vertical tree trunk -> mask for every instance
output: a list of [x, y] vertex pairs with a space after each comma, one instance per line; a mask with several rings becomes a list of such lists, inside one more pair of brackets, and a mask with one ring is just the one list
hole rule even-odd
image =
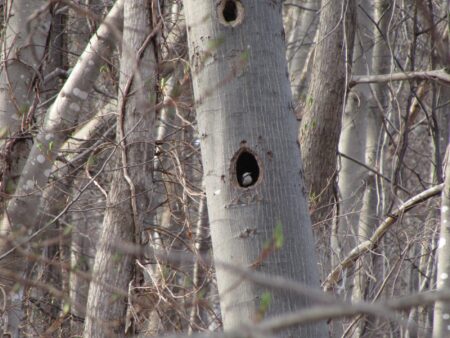
[[[450, 281], [449, 277], [450, 267], [450, 252], [449, 248], [450, 242], [450, 163], [450, 146], [448, 146], [446, 154], [444, 187], [442, 191], [441, 218], [441, 225], [438, 249], [437, 287], [438, 290], [446, 289], [450, 288]], [[446, 302], [436, 302], [434, 311], [433, 334], [434, 338], [444, 337], [449, 335], [450, 321], [450, 303]]]
[[299, 139], [301, 146], [302, 157], [304, 161], [306, 188], [309, 192], [311, 203], [313, 223], [324, 221], [331, 217], [331, 212], [334, 202], [333, 193], [336, 174], [336, 156], [341, 127], [341, 122], [346, 92], [347, 77], [352, 58], [355, 12], [356, 1], [352, 0], [327, 2], [322, 6], [319, 27], [319, 35], [314, 58], [312, 79], [306, 100], [306, 108], [301, 122]]
[[93, 280], [90, 286], [88, 298], [84, 337], [121, 337], [126, 333], [125, 321], [127, 305], [125, 298], [104, 286], [113, 286], [124, 292], [140, 283], [135, 270], [135, 255], [122, 251], [123, 247], [132, 244], [139, 245], [141, 231], [150, 203], [152, 180], [153, 147], [151, 140], [153, 132], [155, 95], [151, 95], [156, 85], [155, 71], [156, 67], [154, 48], [149, 37], [152, 29], [150, 1], [146, 0], [126, 1], [124, 9], [124, 28], [122, 49], [117, 128], [116, 139], [119, 146], [117, 153], [117, 165], [120, 169], [114, 172], [111, 189], [108, 194], [107, 203], [101, 235], [93, 270]]
[[[376, 74], [388, 74], [390, 62], [390, 55], [382, 35], [385, 35], [390, 17], [389, 5], [384, 1], [376, 1], [374, 5], [369, 1], [364, 1], [361, 5], [364, 10], [358, 11], [358, 25], [360, 30], [355, 42], [354, 69], [355, 73], [363, 75], [369, 72]], [[376, 170], [379, 166], [380, 144], [383, 114], [386, 103], [385, 85], [379, 84], [368, 85], [363, 84], [353, 88], [352, 92], [357, 94], [364, 103], [361, 107], [361, 112], [367, 121], [365, 132], [366, 136], [364, 148], [365, 152], [363, 160], [367, 166]], [[377, 224], [381, 212], [379, 190], [377, 186], [379, 179], [374, 173], [364, 170], [363, 182], [364, 186], [362, 193], [359, 197], [361, 201], [358, 213], [358, 222], [351, 224], [356, 235], [356, 245], [360, 244], [369, 238]], [[365, 300], [374, 283], [366, 276], [374, 274], [372, 260], [377, 259], [376, 255], [361, 258], [356, 264], [353, 283], [352, 298], [354, 302]], [[363, 316], [356, 324], [354, 335], [363, 336], [365, 331], [371, 334], [377, 331], [372, 331], [376, 318]], [[373, 17], [378, 26], [369, 21], [367, 17], [368, 15]], [[373, 41], [375, 41], [372, 52], [368, 52]], [[349, 247], [344, 251], [347, 255]], [[366, 27], [367, 22], [370, 22], [370, 26]]]
[[[302, 76], [305, 72], [311, 51], [314, 47], [314, 40], [319, 20], [320, 0], [294, 0], [285, 5], [290, 6], [287, 13], [292, 21], [286, 33], [287, 37], [287, 57], [294, 103], [297, 106], [300, 102], [305, 100], [305, 96], [310, 77], [309, 76], [303, 81]], [[307, 9], [302, 9], [296, 6], [302, 6]], [[310, 74], [310, 70], [306, 73]]]
[[25, 0], [8, 0], [5, 5], [6, 21], [6, 28], [2, 45], [2, 63], [0, 67], [0, 149], [3, 148], [5, 157], [1, 159], [0, 166], [3, 175], [1, 191], [9, 194], [13, 194], [22, 169], [31, 146], [30, 138], [27, 134], [31, 128], [36, 107], [39, 102], [43, 84], [41, 83], [44, 54], [51, 25], [51, 18], [49, 10], [44, 11], [38, 16], [33, 16], [48, 3], [44, 0], [29, 1]]
[[[263, 288], [228, 271], [220, 263], [238, 264], [261, 271], [298, 280], [314, 287], [318, 287], [318, 276], [313, 246], [311, 227], [305, 196], [299, 149], [296, 140], [296, 125], [285, 56], [285, 46], [281, 14], [281, 1], [261, 1], [233, 0], [213, 2], [200, 2], [192, 0], [184, 2], [199, 130], [204, 168], [208, 209], [224, 327], [228, 329], [251, 320], [309, 306], [310, 300], [305, 297], [294, 296], [287, 292], [277, 292], [272, 295], [268, 310], [262, 304], [267, 297]], [[324, 322], [291, 329], [282, 336], [301, 337], [323, 337], [327, 335]]]

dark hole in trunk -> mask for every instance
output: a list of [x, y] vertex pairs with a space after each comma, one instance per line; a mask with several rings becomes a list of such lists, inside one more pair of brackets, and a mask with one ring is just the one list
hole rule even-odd
[[245, 150], [241, 152], [241, 153], [237, 159], [236, 164], [236, 170], [237, 180], [240, 186], [245, 188], [249, 187], [253, 185], [257, 182], [260, 175], [260, 171], [257, 160], [253, 154]]
[[223, 11], [223, 18], [224, 18], [226, 22], [231, 22], [236, 20], [237, 16], [237, 6], [235, 2], [236, 1], [227, 1], [225, 4]]

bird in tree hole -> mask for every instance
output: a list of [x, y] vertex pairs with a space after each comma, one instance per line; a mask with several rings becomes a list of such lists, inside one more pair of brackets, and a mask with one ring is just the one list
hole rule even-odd
[[250, 172], [246, 172], [244, 173], [243, 173], [241, 182], [242, 186], [246, 187], [252, 184], [253, 180], [252, 176]]

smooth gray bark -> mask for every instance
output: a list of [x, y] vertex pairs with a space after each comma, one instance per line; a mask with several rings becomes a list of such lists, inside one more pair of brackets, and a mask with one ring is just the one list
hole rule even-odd
[[[304, 80], [302, 75], [311, 73], [307, 64], [311, 51], [314, 47], [314, 38], [316, 34], [319, 18], [320, 0], [295, 0], [289, 2], [286, 16], [289, 16], [290, 22], [286, 32], [287, 40], [287, 57], [289, 70], [290, 74], [292, 91], [295, 104], [298, 105], [300, 100], [304, 102], [306, 92], [309, 82], [310, 76], [306, 76]], [[300, 6], [304, 8], [296, 7]]]
[[[450, 288], [449, 271], [450, 273], [450, 251], [448, 247], [450, 244], [450, 146], [448, 146], [446, 155], [445, 170], [445, 177], [444, 186], [442, 191], [441, 214], [441, 224], [438, 248], [437, 286], [437, 290], [441, 290]], [[436, 302], [434, 312], [433, 335], [435, 338], [448, 336], [450, 333], [450, 302]]]
[[[281, 13], [281, 1], [233, 1], [235, 12], [223, 11], [225, 2], [214, 3], [191, 0], [184, 2], [188, 34], [188, 42], [197, 112], [199, 133], [202, 137], [201, 146], [204, 167], [208, 209], [215, 261], [239, 265], [267, 273], [284, 276], [303, 282], [314, 288], [318, 286], [318, 276], [304, 186], [299, 149], [296, 140], [296, 125], [287, 70]], [[309, 306], [312, 302], [306, 297], [295, 297], [289, 292], [274, 292], [270, 294], [270, 304], [266, 310], [261, 304], [265, 289], [216, 265], [224, 329], [228, 330], [244, 322]], [[241, 171], [236, 162], [240, 153], [245, 151], [257, 161], [259, 175], [254, 186], [241, 187], [238, 175], [244, 170], [257, 170], [244, 163]], [[324, 323], [318, 323], [286, 330], [282, 337], [323, 337], [327, 335]], [[276, 225], [285, 234], [282, 246], [274, 247]]]
[[[22, 0], [9, 0], [4, 4], [5, 22], [5, 29], [2, 34], [1, 48], [2, 52], [0, 68], [0, 148], [1, 152], [0, 163], [0, 171], [2, 175], [2, 180], [0, 186], [0, 191], [12, 195], [15, 189], [32, 144], [30, 133], [34, 118], [37, 114], [37, 106], [42, 98], [44, 58], [51, 24], [51, 17], [49, 9], [42, 11], [40, 15], [36, 16], [37, 11], [44, 7], [47, 1], [41, 0], [32, 1]], [[4, 211], [3, 202], [0, 206], [0, 212]]]
[[103, 225], [93, 269], [93, 280], [90, 285], [84, 333], [84, 337], [123, 337], [130, 329], [125, 325], [127, 306], [133, 306], [121, 295], [104, 286], [112, 286], [129, 294], [129, 301], [136, 294], [133, 288], [139, 286], [142, 281], [136, 267], [135, 260], [140, 258], [129, 253], [121, 252], [120, 246], [133, 245], [140, 246], [141, 233], [151, 201], [152, 177], [154, 110], [156, 96], [152, 95], [156, 82], [156, 64], [155, 53], [151, 38], [152, 27], [150, 3], [146, 0], [138, 0], [124, 3], [124, 28], [120, 72], [118, 116], [116, 139], [119, 148], [116, 155], [118, 169], [114, 172], [110, 192], [109, 190]]
[[343, 115], [342, 128], [339, 144], [339, 152], [351, 158], [351, 160], [342, 156], [339, 159], [340, 168], [338, 184], [340, 196], [339, 211], [339, 217], [336, 230], [333, 231], [331, 245], [333, 252], [332, 261], [333, 266], [358, 242], [357, 236], [359, 217], [364, 189], [364, 176], [366, 169], [358, 163], [364, 163], [364, 159], [366, 144], [366, 125], [367, 115], [365, 109], [367, 104], [367, 100], [364, 96], [357, 92], [350, 92], [347, 101], [346, 108]]
[[50, 30], [51, 19], [49, 11], [44, 11], [37, 17], [31, 17], [48, 2], [44, 0], [30, 1], [26, 0], [7, 0], [5, 12], [9, 14], [6, 23], [6, 29], [2, 43], [2, 62], [0, 72], [0, 137], [11, 136], [18, 132], [27, 122], [26, 116], [29, 112], [30, 107], [36, 94], [33, 82], [39, 75], [39, 68], [43, 60], [47, 37]]

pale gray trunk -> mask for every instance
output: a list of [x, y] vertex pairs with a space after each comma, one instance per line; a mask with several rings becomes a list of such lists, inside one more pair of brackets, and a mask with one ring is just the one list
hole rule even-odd
[[345, 111], [343, 115], [342, 128], [339, 144], [339, 151], [342, 155], [339, 159], [340, 166], [338, 186], [340, 195], [339, 212], [339, 219], [337, 223], [337, 229], [333, 229], [331, 247], [333, 251], [332, 264], [335, 265], [359, 242], [357, 236], [360, 210], [362, 205], [362, 198], [364, 191], [364, 176], [366, 169], [360, 164], [365, 162], [366, 132], [366, 125], [367, 113], [366, 115], [367, 101], [365, 95], [357, 91], [351, 91], [348, 97]]
[[[449, 277], [450, 269], [450, 250], [448, 249], [450, 244], [450, 146], [448, 146], [446, 154], [444, 187], [442, 191], [441, 218], [441, 224], [438, 250], [437, 285], [437, 289], [441, 290], [450, 288], [450, 281]], [[433, 333], [433, 337], [437, 338], [449, 336], [450, 332], [450, 303], [446, 302], [436, 302], [434, 312]]]
[[[311, 226], [305, 198], [300, 156], [296, 140], [296, 126], [286, 62], [281, 13], [281, 1], [220, 1], [215, 5], [211, 2], [200, 2], [191, 0], [184, 3], [187, 23], [189, 49], [193, 79], [203, 162], [210, 224], [224, 326], [226, 330], [255, 319], [309, 306], [312, 302], [306, 297], [294, 296], [288, 292], [273, 292], [268, 309], [262, 309], [261, 304], [265, 289], [232, 273], [221, 266], [221, 262], [241, 265], [271, 274], [280, 275], [305, 283], [313, 288], [318, 286], [318, 276], [312, 239]], [[324, 322], [290, 329], [281, 336], [304, 337], [323, 337], [327, 335]], [[252, 183], [244, 183], [242, 175], [250, 171]], [[280, 238], [280, 228], [284, 234], [284, 243], [275, 244]]]
[[[366, 183], [367, 170], [364, 166], [365, 162], [366, 142], [366, 131], [368, 103], [370, 95], [368, 85], [353, 87], [347, 98], [345, 109], [342, 119], [342, 129], [339, 141], [339, 149], [340, 155], [338, 161], [339, 175], [338, 179], [339, 199], [339, 213], [337, 221], [333, 222], [330, 245], [332, 252], [331, 262], [334, 267], [358, 244], [368, 238], [359, 237], [364, 235], [361, 230], [362, 222], [360, 215]], [[361, 1], [357, 15], [353, 51], [352, 74], [359, 74], [364, 75], [370, 73], [372, 42], [370, 28], [366, 25], [371, 24], [365, 15], [371, 15], [371, 8], [367, 1]], [[361, 269], [362, 265], [358, 265], [353, 269], [344, 270], [345, 275], [343, 284], [339, 293], [343, 298], [356, 300], [362, 296], [361, 284], [364, 281], [353, 280], [353, 275], [357, 279], [359, 274], [364, 274]], [[341, 328], [346, 321], [334, 321], [333, 330], [334, 336], [338, 337], [342, 335]], [[358, 331], [355, 336], [359, 335]]]
[[[2, 176], [0, 191], [9, 194], [14, 194], [21, 172], [32, 144], [29, 132], [32, 127], [33, 119], [40, 97], [43, 84], [42, 79], [43, 60], [51, 23], [51, 16], [48, 10], [42, 12], [39, 16], [33, 17], [46, 2], [41, 0], [32, 2], [20, 0], [6, 2], [4, 12], [8, 14], [2, 45], [2, 62], [0, 70], [0, 147], [2, 154], [0, 162], [0, 172]], [[2, 315], [5, 322], [0, 328], [0, 335], [3, 329], [14, 337], [20, 336], [19, 329], [24, 317], [22, 306], [22, 297], [15, 297], [13, 301], [7, 305], [7, 311]], [[22, 269], [26, 267], [26, 262], [22, 261]], [[4, 210], [3, 204], [0, 208], [2, 214]], [[19, 293], [23, 295], [23, 289]]]
[[[449, 87], [441, 87], [439, 91], [437, 103], [441, 106], [441, 110], [436, 112], [439, 116], [438, 120], [439, 122], [437, 132], [442, 131], [435, 143], [440, 146], [447, 145], [446, 155], [443, 162], [444, 187], [442, 191], [441, 219], [439, 239], [437, 247], [437, 268], [436, 279], [437, 289], [448, 289], [450, 286], [450, 279], [448, 278], [450, 274], [450, 251], [449, 247], [450, 243], [450, 145], [448, 145], [450, 132], [450, 111], [449, 107], [450, 91]], [[433, 337], [436, 338], [446, 336], [450, 334], [450, 302], [437, 302], [434, 309], [433, 326]], [[441, 1], [441, 14], [448, 16], [443, 31], [447, 29], [447, 44], [449, 39], [448, 32], [450, 25], [448, 18], [450, 12], [450, 4], [446, 1]], [[448, 67], [449, 59], [445, 58], [440, 60], [441, 63]], [[436, 45], [443, 41], [434, 41]], [[449, 51], [447, 45], [446, 54], [448, 55]], [[439, 151], [434, 156], [440, 156]], [[424, 318], [428, 319], [428, 315]]]
[[311, 51], [314, 47], [314, 40], [316, 33], [319, 20], [319, 12], [321, 0], [294, 0], [284, 5], [289, 7], [286, 14], [290, 21], [288, 24], [286, 32], [287, 40], [287, 57], [294, 103], [298, 105], [300, 100], [304, 102], [307, 87], [308, 87], [310, 77], [309, 76], [304, 79], [302, 75], [305, 73], [305, 67], [309, 70], [306, 72], [310, 75], [311, 71], [307, 66]]
[[[203, 259], [200, 259], [195, 262], [193, 273], [193, 286], [195, 290], [192, 301], [192, 308], [190, 313], [189, 332], [199, 331], [206, 326], [207, 316], [204, 305], [201, 304], [199, 294], [206, 290], [208, 282], [208, 278], [207, 273], [210, 267], [208, 265]], [[207, 210], [206, 195], [201, 195], [198, 211], [198, 219], [195, 237], [195, 253], [202, 257], [206, 257], [210, 247], [209, 235], [208, 214]]]
[[6, 28], [2, 45], [2, 62], [0, 68], [0, 148], [6, 157], [1, 159], [0, 166], [3, 175], [2, 180], [1, 191], [9, 194], [13, 194], [22, 169], [31, 146], [31, 137], [27, 135], [32, 127], [34, 115], [41, 96], [43, 59], [51, 24], [51, 18], [49, 10], [43, 11], [36, 17], [37, 12], [48, 2], [44, 0], [29, 1], [25, 0], [8, 0], [5, 5], [6, 21]]
[[[366, 141], [366, 127], [368, 104], [370, 97], [370, 89], [368, 85], [363, 84], [352, 88], [348, 97], [342, 121], [342, 129], [339, 141], [339, 152], [343, 154], [339, 160], [340, 165], [338, 185], [340, 196], [338, 228], [336, 232], [340, 247], [337, 252], [333, 251], [334, 255], [341, 251], [344, 256], [359, 242], [357, 237], [359, 216], [362, 204], [362, 197], [364, 193], [364, 176], [368, 170], [360, 163], [365, 163]], [[367, 75], [371, 68], [372, 42], [371, 31], [367, 24], [371, 22], [366, 17], [372, 14], [371, 6], [368, 1], [361, 1], [357, 15], [357, 26], [354, 44], [352, 74]], [[338, 254], [338, 260], [343, 257]]]
[[[126, 298], [123, 294], [129, 292], [129, 301], [138, 293], [134, 289], [142, 282], [136, 269], [135, 260], [140, 258], [123, 249], [133, 244], [139, 247], [141, 234], [151, 201], [153, 148], [152, 139], [154, 123], [154, 115], [155, 95], [152, 94], [156, 83], [155, 73], [156, 65], [155, 54], [152, 42], [147, 39], [152, 30], [150, 3], [146, 0], [139, 0], [125, 3], [124, 14], [124, 28], [120, 74], [118, 116], [116, 139], [119, 147], [116, 151], [118, 169], [114, 172], [111, 186], [107, 200], [107, 205], [93, 269], [93, 280], [90, 285], [84, 333], [84, 337], [122, 337], [130, 329], [125, 324], [127, 308]], [[108, 286], [121, 290], [122, 294], [112, 291]]]
[[[382, 34], [386, 36], [391, 12], [387, 10], [389, 6], [386, 1], [379, 1], [372, 5], [369, 1], [365, 1], [363, 5], [364, 11], [358, 11], [359, 21], [362, 27], [356, 43], [367, 48], [369, 44], [375, 43], [373, 47], [373, 53], [359, 54], [358, 68], [357, 73], [363, 75], [369, 71], [373, 74], [381, 74], [388, 73], [390, 62], [390, 55], [386, 43], [383, 39]], [[374, 84], [370, 86], [363, 84], [355, 88], [359, 94], [365, 97], [363, 111], [367, 112], [367, 120], [365, 154], [364, 162], [369, 167], [377, 171], [380, 167], [379, 163], [383, 113], [386, 107], [386, 100], [385, 87], [380, 84]], [[360, 208], [357, 235], [357, 244], [364, 242], [370, 237], [377, 225], [379, 219], [382, 214], [381, 201], [382, 192], [378, 183], [381, 179], [374, 173], [365, 170], [363, 199]], [[374, 272], [373, 259], [377, 259], [376, 255], [363, 257], [359, 260], [355, 268], [355, 274], [352, 297], [354, 301], [364, 300], [373, 284], [366, 276], [375, 275], [381, 279], [381, 271]], [[371, 326], [377, 318], [362, 316], [362, 320], [356, 324], [355, 335], [373, 334]], [[364, 27], [362, 23], [368, 22], [367, 15], [373, 16], [379, 26]], [[369, 35], [373, 40], [367, 38]]]

